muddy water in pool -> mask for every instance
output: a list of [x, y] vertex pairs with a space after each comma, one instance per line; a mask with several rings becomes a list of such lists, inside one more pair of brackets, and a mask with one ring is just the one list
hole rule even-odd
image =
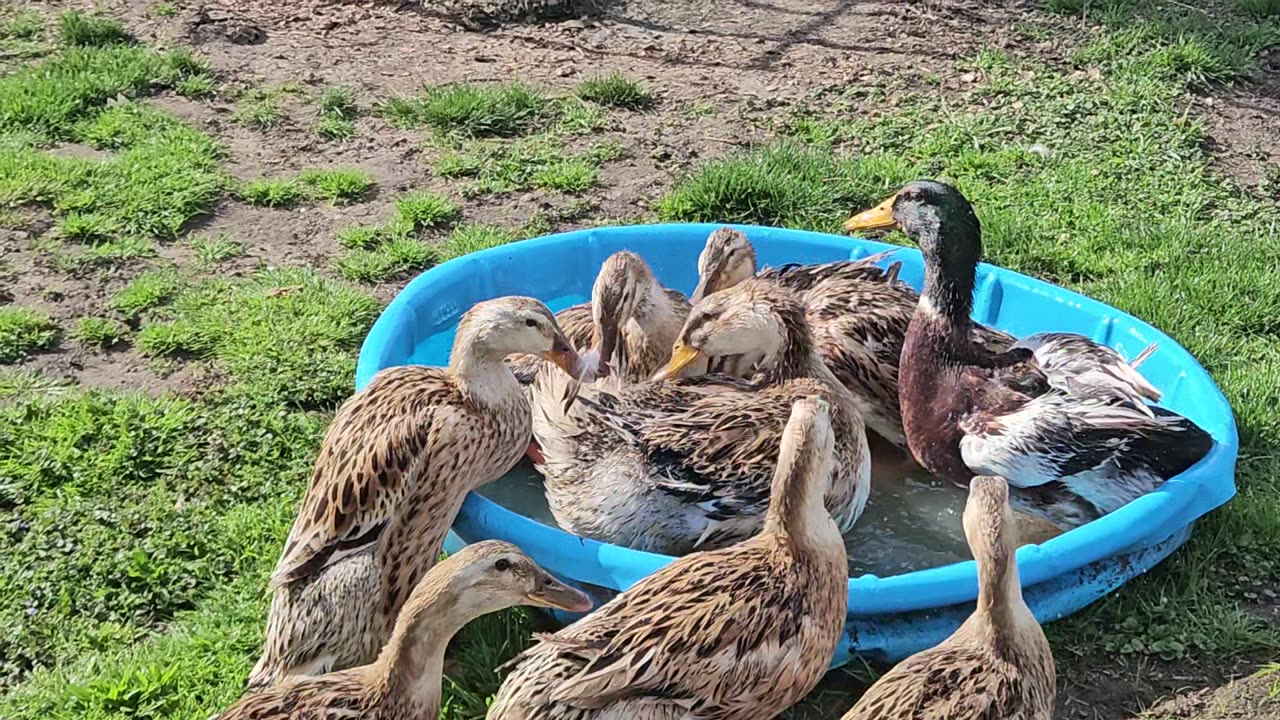
[[[851, 577], [869, 573], [884, 577], [970, 559], [960, 522], [967, 493], [962, 489], [932, 478], [897, 450], [886, 444], [873, 442], [872, 490], [866, 509], [852, 532], [846, 536]], [[503, 506], [551, 526], [557, 526], [545, 500], [542, 476], [525, 460], [504, 477], [480, 489], [481, 494]], [[1050, 534], [1046, 529], [1024, 521], [1020, 532], [1024, 542], [1043, 542]]]

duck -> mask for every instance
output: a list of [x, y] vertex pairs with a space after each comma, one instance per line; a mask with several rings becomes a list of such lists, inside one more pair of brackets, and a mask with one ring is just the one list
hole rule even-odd
[[[690, 304], [683, 293], [665, 287], [659, 282], [647, 262], [636, 252], [623, 250], [606, 257], [593, 284], [590, 301], [571, 306], [557, 313], [557, 319], [574, 349], [595, 369], [594, 377], [612, 373], [629, 382], [640, 382], [648, 379], [668, 361], [673, 343], [689, 312]], [[525, 386], [531, 385], [535, 374], [547, 365], [540, 357], [526, 354], [510, 358], [509, 362], [517, 378]]]
[[1043, 630], [1023, 598], [1015, 555], [1017, 541], [1007, 482], [998, 476], [979, 476], [972, 478], [962, 519], [965, 535], [977, 564], [978, 594], [976, 609], [953, 634], [937, 646], [908, 657], [875, 682], [841, 720], [973, 720], [977, 718], [998, 718], [1002, 720], [1051, 720], [1056, 691], [1056, 670], [1051, 650]]
[[490, 708], [487, 720], [676, 720], [684, 718], [771, 718], [806, 695], [826, 672], [844, 629], [847, 609], [847, 556], [840, 530], [823, 501], [829, 493], [839, 432], [833, 421], [834, 408], [821, 396], [806, 396], [789, 405], [769, 492], [771, 499], [760, 533], [732, 546], [685, 555], [642, 580], [583, 619], [542, 640], [515, 659]]
[[504, 297], [475, 304], [460, 319], [448, 367], [404, 366], [385, 369], [339, 408], [323, 439], [309, 485], [269, 584], [272, 595], [263, 653], [249, 677], [249, 688], [265, 687], [291, 675], [316, 675], [372, 662], [391, 633], [397, 613], [420, 578], [433, 566], [466, 493], [507, 473], [525, 453], [531, 430], [531, 406], [503, 360], [514, 352], [538, 353], [571, 375], [582, 373], [581, 362], [546, 305], [530, 297]]
[[995, 352], [972, 342], [970, 313], [977, 265], [982, 252], [980, 223], [969, 201], [954, 187], [931, 179], [911, 182], [877, 207], [854, 216], [844, 226], [852, 231], [898, 227], [921, 248], [925, 266], [924, 288], [912, 316], [899, 364], [899, 397], [908, 445], [915, 459], [931, 474], [963, 486], [975, 475], [1000, 475], [1010, 483], [1020, 509], [1039, 514], [1062, 529], [1070, 529], [1112, 512], [1193, 465], [1211, 449], [1213, 438], [1191, 420], [1155, 405], [1161, 394], [1135, 369], [1155, 348], [1148, 348], [1129, 363], [1116, 351], [1079, 334], [1062, 332], [1042, 333], [1022, 339], [1005, 351]]
[[[673, 347], [671, 360], [648, 383], [624, 384], [611, 377], [583, 387], [571, 408], [558, 400], [577, 388], [559, 373], [536, 378], [532, 433], [541, 453], [534, 466], [543, 476], [548, 505], [559, 526], [580, 536], [642, 550], [677, 555], [725, 546], [757, 533], [764, 520], [772, 471], [790, 408], [798, 397], [818, 394], [833, 403], [838, 443], [828, 506], [842, 531], [851, 529], [864, 508], [870, 489], [870, 458], [864, 424], [850, 393], [838, 382], [816, 352], [799, 298], [786, 288], [760, 280], [751, 280], [707, 298], [692, 310]], [[714, 373], [682, 377], [683, 369], [706, 358], [738, 355], [749, 350], [762, 353], [759, 369], [750, 380]]]
[[390, 637], [372, 663], [314, 677], [292, 678], [242, 698], [216, 718], [222, 720], [336, 720], [357, 717], [367, 720], [416, 720], [439, 716], [445, 650], [451, 638], [466, 624], [479, 616], [522, 604], [577, 612], [590, 609], [591, 601], [584, 594], [558, 581], [517, 547], [502, 541], [484, 541], [466, 547], [429, 570], [414, 588], [399, 613]]
[[[901, 450], [907, 447], [898, 400], [898, 366], [905, 335], [918, 299], [916, 291], [897, 279], [901, 261], [883, 269], [878, 265], [897, 251], [888, 250], [865, 258], [812, 265], [790, 264], [757, 272], [756, 251], [745, 233], [732, 227], [720, 227], [711, 233], [698, 259], [699, 281], [690, 299], [695, 305], [708, 295], [736, 285], [751, 277], [786, 287], [801, 294], [806, 306], [806, 316], [820, 353], [839, 381], [853, 394], [868, 429]], [[984, 348], [1004, 349], [1013, 344], [1015, 338], [995, 329], [976, 324], [972, 326], [973, 341]], [[749, 374], [754, 356], [724, 362], [710, 361], [710, 369], [737, 375]]]

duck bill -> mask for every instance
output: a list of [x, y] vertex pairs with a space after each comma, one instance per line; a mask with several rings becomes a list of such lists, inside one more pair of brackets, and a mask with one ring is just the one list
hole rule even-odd
[[699, 277], [698, 283], [689, 299], [690, 305], [696, 305], [702, 301], [706, 296], [716, 291], [713, 274], [709, 273], [707, 275]]
[[599, 367], [595, 369], [597, 377], [604, 377], [608, 375], [608, 364], [613, 358], [620, 339], [620, 330], [617, 322], [611, 318], [606, 318], [595, 322], [593, 330], [593, 347], [599, 354], [598, 363]]
[[589, 597], [583, 593], [562, 583], [549, 575], [545, 575], [540, 581], [537, 589], [527, 595], [525, 599], [528, 604], [533, 606], [551, 608], [571, 612], [587, 612], [593, 608], [593, 604]]
[[683, 343], [678, 343], [673, 350], [671, 358], [667, 365], [660, 370], [653, 376], [652, 380], [665, 380], [678, 377], [680, 372], [686, 367], [703, 356], [701, 352]]
[[582, 359], [570, 346], [566, 339], [561, 336], [556, 338], [551, 350], [541, 353], [542, 357], [550, 361], [571, 377], [577, 378], [583, 374], [584, 369]]
[[896, 194], [873, 208], [864, 211], [848, 219], [843, 226], [846, 231], [863, 231], [896, 227], [897, 223], [893, 216], [893, 206], [896, 198]]

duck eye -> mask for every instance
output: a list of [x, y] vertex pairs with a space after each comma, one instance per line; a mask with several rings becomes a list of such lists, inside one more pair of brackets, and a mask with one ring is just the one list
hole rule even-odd
[[500, 572], [504, 572], [510, 569], [511, 565], [510, 561], [505, 558], [501, 558], [496, 561], [494, 565], [494, 569]]
[[525, 324], [529, 327], [538, 327], [538, 321], [531, 318], [526, 320]]

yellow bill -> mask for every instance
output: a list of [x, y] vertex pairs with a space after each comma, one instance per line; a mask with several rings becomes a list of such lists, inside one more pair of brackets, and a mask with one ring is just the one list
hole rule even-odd
[[873, 208], [861, 212], [847, 220], [843, 226], [846, 231], [870, 230], [894, 227], [898, 224], [893, 216], [893, 206], [896, 198], [896, 194]]
[[653, 376], [652, 380], [662, 380], [676, 378], [682, 370], [702, 356], [702, 352], [682, 343], [678, 343], [673, 350], [671, 360]]

